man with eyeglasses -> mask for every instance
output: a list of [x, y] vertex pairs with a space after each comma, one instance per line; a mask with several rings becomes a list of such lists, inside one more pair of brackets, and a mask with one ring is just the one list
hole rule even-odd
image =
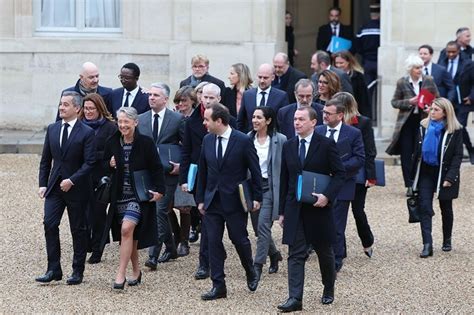
[[337, 201], [334, 207], [334, 221], [336, 229], [336, 241], [334, 245], [335, 263], [336, 273], [341, 270], [343, 263], [343, 259], [346, 255], [345, 250], [345, 232], [350, 201], [354, 199], [356, 183], [355, 178], [359, 168], [364, 166], [365, 160], [365, 152], [362, 135], [359, 129], [348, 125], [344, 124], [344, 105], [337, 99], [333, 98], [326, 103], [323, 110], [323, 117], [324, 125], [315, 128], [315, 132], [320, 135], [324, 136], [335, 141], [340, 157], [345, 169], [346, 173], [344, 184], [339, 192], [337, 196]]
[[298, 108], [311, 106], [316, 112], [317, 116], [317, 121], [316, 125], [321, 125], [323, 120], [322, 116], [322, 112], [323, 106], [317, 103], [313, 102], [314, 94], [315, 87], [312, 81], [308, 79], [300, 79], [295, 86], [295, 91], [296, 103], [290, 104], [281, 108], [278, 112], [277, 116], [277, 120], [280, 132], [286, 136], [288, 140], [289, 139], [293, 138], [296, 134], [293, 121], [295, 113]]
[[204, 82], [214, 83], [220, 88], [221, 92], [221, 99], [225, 99], [224, 98], [225, 85], [223, 81], [213, 76], [208, 73], [209, 69], [209, 60], [206, 56], [198, 54], [192, 57], [191, 62], [192, 75], [180, 82], [180, 88], [187, 85], [195, 88], [199, 83]]
[[[75, 86], [70, 87], [62, 91], [61, 96], [67, 91], [74, 91], [78, 93], [83, 97], [91, 93], [96, 93], [100, 95], [103, 99], [108, 109], [109, 107], [110, 99], [109, 99], [112, 89], [108, 87], [104, 87], [99, 85], [99, 72], [98, 68], [94, 63], [90, 62], [85, 62], [82, 66], [78, 81], [76, 82]], [[59, 109], [56, 116], [56, 121], [61, 119], [59, 115]]]
[[116, 113], [119, 108], [123, 106], [126, 107], [134, 107], [139, 115], [149, 110], [148, 94], [137, 84], [140, 74], [140, 68], [134, 63], [127, 63], [122, 66], [120, 73], [118, 77], [122, 85], [122, 87], [113, 90], [110, 97], [110, 107], [107, 108], [110, 111], [114, 118], [116, 118]]

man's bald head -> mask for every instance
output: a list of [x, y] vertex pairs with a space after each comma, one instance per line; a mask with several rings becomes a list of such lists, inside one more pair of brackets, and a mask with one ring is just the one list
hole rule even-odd
[[98, 86], [99, 82], [99, 73], [98, 68], [94, 63], [90, 62], [86, 62], [82, 65], [82, 69], [80, 75], [80, 81], [83, 87], [88, 90], [96, 90]]
[[289, 67], [289, 62], [288, 55], [284, 53], [280, 52], [278, 53], [277, 53], [273, 59], [273, 65], [275, 69], [275, 74], [280, 77], [286, 73]]
[[261, 90], [266, 90], [271, 84], [274, 78], [274, 74], [275, 70], [273, 66], [265, 63], [265, 64], [260, 65], [257, 72], [257, 78], [258, 86], [259, 86]]
[[212, 104], [214, 103], [218, 103], [220, 101], [221, 97], [220, 98], [221, 89], [217, 85], [213, 83], [209, 83], [203, 87], [201, 97], [201, 102], [206, 108]]

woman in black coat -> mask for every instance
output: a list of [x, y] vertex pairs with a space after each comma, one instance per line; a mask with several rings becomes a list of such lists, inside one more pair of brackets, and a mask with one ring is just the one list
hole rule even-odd
[[[105, 237], [111, 227], [114, 241], [120, 241], [120, 263], [113, 287], [115, 289], [123, 289], [126, 281], [126, 271], [128, 263], [132, 261], [133, 279], [128, 281], [129, 286], [140, 284], [142, 275], [139, 265], [138, 249], [149, 247], [156, 244], [157, 227], [155, 202], [161, 198], [165, 191], [163, 167], [158, 153], [152, 139], [139, 133], [136, 127], [138, 123], [138, 114], [134, 107], [122, 107], [117, 111], [118, 131], [107, 141], [104, 156], [104, 163], [108, 165], [112, 174], [111, 197], [111, 203], [107, 218], [107, 227]], [[139, 202], [133, 177], [134, 171], [148, 170], [151, 176], [153, 189], [149, 189], [150, 201]]]
[[[85, 96], [83, 100], [83, 105], [79, 114], [79, 119], [94, 130], [95, 134], [94, 138], [96, 147], [96, 163], [92, 173], [93, 187], [97, 187], [100, 180], [105, 175], [106, 171], [103, 167], [102, 163], [100, 163], [103, 159], [106, 140], [117, 131], [117, 126], [112, 116], [108, 111], [102, 97], [96, 93], [90, 93]], [[107, 203], [98, 202], [94, 195], [89, 204], [88, 219], [90, 230], [89, 249], [92, 253], [87, 262], [91, 264], [99, 263], [101, 260], [103, 249], [101, 245], [101, 239], [104, 232], [106, 217]]]
[[365, 175], [365, 182], [361, 183], [356, 183], [355, 196], [351, 202], [353, 215], [356, 223], [357, 231], [363, 247], [364, 252], [369, 258], [372, 257], [373, 250], [372, 246], [374, 242], [374, 237], [369, 224], [364, 210], [367, 191], [369, 187], [373, 187], [376, 183], [375, 165], [376, 149], [371, 119], [360, 114], [358, 110], [358, 105], [354, 97], [349, 92], [339, 92], [334, 95], [332, 99], [338, 99], [345, 106], [344, 115], [344, 122], [348, 125], [358, 128], [362, 134], [365, 152], [365, 163], [364, 167]]
[[250, 71], [247, 65], [241, 63], [237, 63], [232, 65], [229, 71], [229, 77], [228, 77], [231, 87], [226, 87], [225, 95], [222, 103], [228, 108], [230, 113], [232, 117], [237, 117], [239, 112], [243, 93], [247, 90], [251, 88], [253, 82]]
[[421, 121], [417, 147], [415, 151], [412, 171], [413, 185], [413, 191], [417, 191], [420, 211], [420, 224], [423, 242], [423, 249], [419, 257], [424, 258], [433, 255], [432, 236], [433, 196], [435, 192], [439, 201], [442, 219], [443, 239], [442, 251], [448, 251], [452, 249], [451, 241], [453, 221], [453, 215], [452, 200], [458, 197], [460, 182], [460, 166], [462, 161], [463, 153], [462, 126], [457, 120], [452, 104], [446, 98], [436, 98], [431, 106], [428, 118]]

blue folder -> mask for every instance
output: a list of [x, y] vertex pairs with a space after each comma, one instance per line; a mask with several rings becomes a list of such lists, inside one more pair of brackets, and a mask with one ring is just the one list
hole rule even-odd
[[305, 203], [314, 204], [318, 199], [311, 194], [313, 193], [322, 193], [325, 191], [331, 180], [331, 176], [324, 174], [316, 173], [307, 171], [303, 171], [301, 175], [298, 176], [297, 183], [297, 189], [296, 193], [297, 201]]
[[332, 36], [330, 45], [330, 52], [334, 53], [345, 50], [349, 50], [352, 46], [352, 42], [349, 40], [342, 38], [343, 37]]
[[198, 168], [199, 167], [195, 164], [190, 164], [187, 177], [188, 191], [190, 191], [194, 190], [196, 179]]
[[[375, 159], [376, 186], [385, 186], [385, 169], [384, 160], [379, 160]], [[366, 179], [365, 168], [366, 167], [361, 167], [358, 172], [356, 176], [356, 183], [361, 184], [365, 184]]]

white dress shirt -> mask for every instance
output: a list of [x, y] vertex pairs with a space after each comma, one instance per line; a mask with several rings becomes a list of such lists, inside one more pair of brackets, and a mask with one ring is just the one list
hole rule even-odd
[[264, 90], [260, 89], [260, 87], [257, 87], [256, 103], [256, 107], [259, 107], [260, 105], [261, 99], [262, 97], [261, 92], [264, 91], [265, 93], [265, 106], [267, 106], [268, 99], [271, 88], [271, 86]]
[[137, 86], [134, 90], [130, 91], [127, 91], [125, 88], [123, 92], [122, 102], [122, 106], [124, 105], [126, 98], [126, 94], [129, 92], [130, 94], [128, 98], [128, 105], [130, 108], [139, 90], [139, 86]]
[[[68, 122], [67, 123], [69, 124], [68, 131], [68, 137], [69, 139], [72, 130], [74, 126], [77, 121], [77, 118], [75, 118], [75, 119]], [[62, 139], [63, 135], [64, 125], [66, 123], [63, 119], [62, 122], [60, 133], [60, 137], [59, 142], [60, 140], [60, 146], [62, 143]]]
[[304, 139], [306, 140], [305, 145], [305, 157], [306, 157], [308, 152], [312, 137], [314, 132], [311, 133], [311, 134], [304, 138], [298, 135], [298, 139], [299, 143], [298, 149], [300, 149], [301, 144], [301, 140]]
[[[228, 125], [226, 131], [219, 137], [222, 137], [221, 143], [222, 145], [222, 157], [226, 156], [225, 155], [225, 153], [229, 140], [232, 130], [233, 129], [229, 126]], [[216, 135], [216, 158], [217, 156], [217, 152], [218, 148], [219, 138], [218, 140], [219, 135]]]
[[333, 138], [334, 136], [334, 141], [337, 143], [340, 132], [340, 130], [342, 126], [342, 120], [336, 127], [332, 128], [331, 127], [327, 125], [327, 128], [326, 137], [329, 138], [331, 133], [330, 130], [331, 129], [335, 129], [336, 131], [334, 133]]
[[259, 162], [262, 176], [262, 178], [268, 178], [268, 160], [270, 144], [270, 138], [271, 137], [267, 136], [264, 143], [260, 144], [258, 140], [257, 135], [255, 135], [254, 141], [254, 145], [256, 149], [258, 158], [259, 158]]
[[151, 115], [151, 125], [153, 130], [154, 116], [154, 114], [158, 114], [159, 115], [158, 120], [158, 130], [157, 134], [159, 137], [162, 124], [165, 114], [167, 108], [165, 106], [161, 111], [157, 112], [155, 112], [152, 108]]

